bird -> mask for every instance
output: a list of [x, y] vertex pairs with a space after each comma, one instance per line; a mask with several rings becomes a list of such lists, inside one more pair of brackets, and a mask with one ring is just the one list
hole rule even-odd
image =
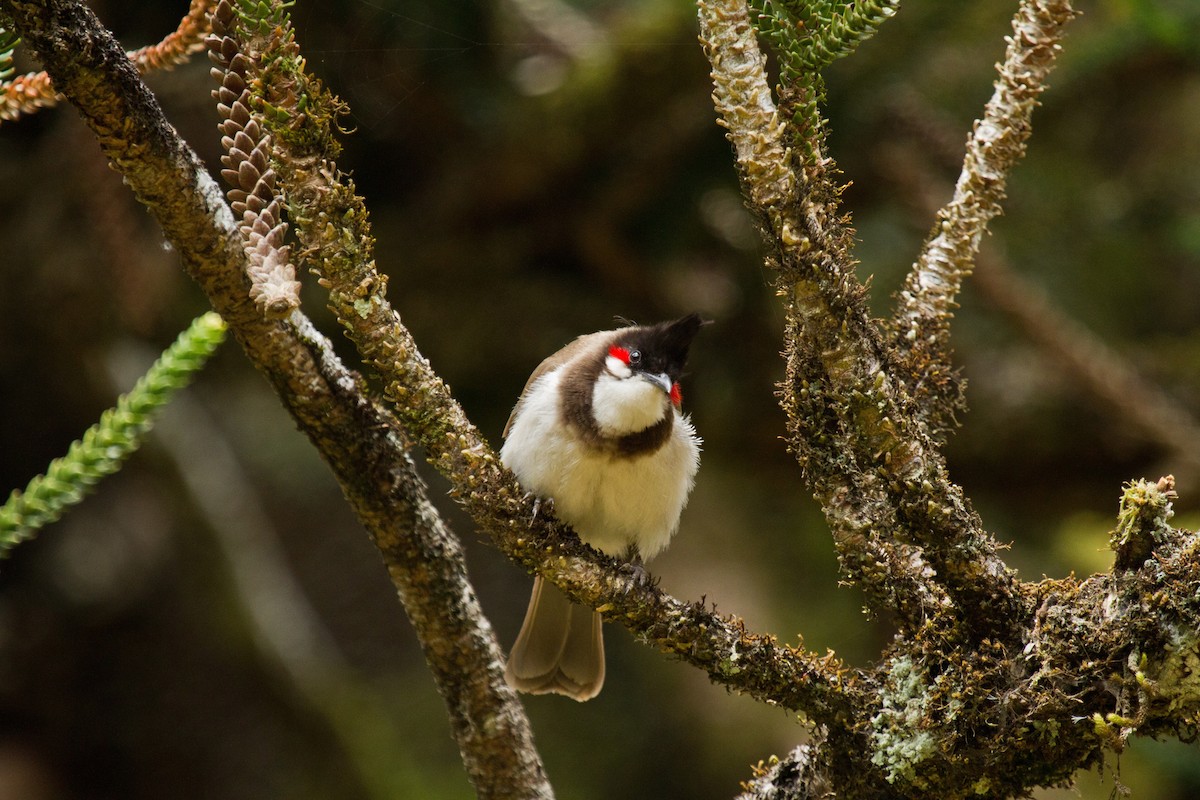
[[[541, 362], [529, 378], [504, 429], [501, 461], [513, 472], [524, 490], [552, 506], [554, 515], [569, 525], [585, 543], [607, 554], [624, 558], [640, 571], [642, 563], [663, 550], [677, 530], [699, 466], [701, 440], [682, 408], [681, 379], [691, 344], [705, 321], [696, 312], [675, 320], [649, 325], [634, 325], [582, 335]], [[514, 689], [531, 694], [558, 693], [582, 702], [597, 696], [605, 680], [605, 661], [600, 613], [573, 603], [541, 575], [535, 577], [527, 613], [506, 665], [506, 680]]]

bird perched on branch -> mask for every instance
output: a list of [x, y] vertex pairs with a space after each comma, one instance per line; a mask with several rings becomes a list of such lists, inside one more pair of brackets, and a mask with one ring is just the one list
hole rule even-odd
[[[604, 552], [639, 564], [664, 549], [676, 530], [699, 464], [700, 440], [681, 406], [680, 380], [691, 343], [704, 322], [695, 313], [674, 321], [583, 335], [543, 361], [531, 375], [506, 425], [501, 460], [514, 472], [523, 487], [543, 500], [552, 501], [555, 514], [577, 532], [583, 541]], [[513, 688], [530, 693], [559, 693], [580, 701], [592, 699], [603, 686], [605, 667], [600, 613], [570, 602], [557, 588], [537, 575], [525, 619], [509, 658], [506, 675]]]

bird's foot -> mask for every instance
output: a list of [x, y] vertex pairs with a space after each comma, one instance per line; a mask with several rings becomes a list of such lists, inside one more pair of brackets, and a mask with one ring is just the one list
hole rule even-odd
[[635, 546], [631, 546], [626, 555], [626, 561], [621, 567], [621, 571], [630, 573], [631, 585], [627, 587], [626, 594], [634, 589], [640, 590], [650, 586], [657, 585], [657, 580], [653, 578], [647, 570], [640, 554]]
[[533, 499], [533, 510], [530, 520], [531, 524], [536, 521], [539, 515], [553, 516], [554, 512], [554, 503], [553, 498], [538, 496], [531, 492], [525, 496]]

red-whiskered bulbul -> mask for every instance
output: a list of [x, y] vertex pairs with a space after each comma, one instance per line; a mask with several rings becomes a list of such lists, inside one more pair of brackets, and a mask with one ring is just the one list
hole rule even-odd
[[[553, 503], [554, 513], [577, 532], [583, 541], [608, 554], [639, 562], [661, 552], [675, 533], [699, 466], [700, 439], [681, 407], [680, 379], [691, 343], [704, 322], [693, 313], [675, 321], [645, 326], [633, 326], [581, 336], [543, 361], [531, 375], [506, 425], [501, 460], [513, 471], [524, 489]], [[559, 693], [581, 702], [596, 696], [604, 683], [605, 667], [600, 613], [570, 602], [557, 588], [537, 575], [525, 619], [509, 657], [506, 675], [511, 686], [528, 693]]]

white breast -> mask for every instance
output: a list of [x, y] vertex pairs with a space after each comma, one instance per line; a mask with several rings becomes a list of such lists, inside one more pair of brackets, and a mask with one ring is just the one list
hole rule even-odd
[[[553, 498], [556, 515], [572, 526], [584, 541], [609, 554], [621, 555], [634, 543], [646, 559], [662, 550], [676, 530], [698, 469], [700, 442], [688, 418], [669, 405], [667, 412], [676, 418], [666, 445], [650, 454], [632, 457], [612, 456], [589, 447], [559, 420], [559, 389], [561, 368], [545, 374], [527, 392], [501, 452], [501, 460], [513, 471], [524, 488], [540, 496]], [[661, 390], [639, 379], [621, 383], [642, 384], [661, 395]], [[612, 420], [623, 427], [629, 420]], [[660, 412], [649, 423], [662, 417]]]
[[603, 370], [597, 379], [593, 391], [592, 410], [598, 427], [605, 435], [617, 437], [643, 430], [660, 421], [665, 413], [672, 413], [670, 401], [660, 387], [646, 380], [635, 377], [620, 378]]

